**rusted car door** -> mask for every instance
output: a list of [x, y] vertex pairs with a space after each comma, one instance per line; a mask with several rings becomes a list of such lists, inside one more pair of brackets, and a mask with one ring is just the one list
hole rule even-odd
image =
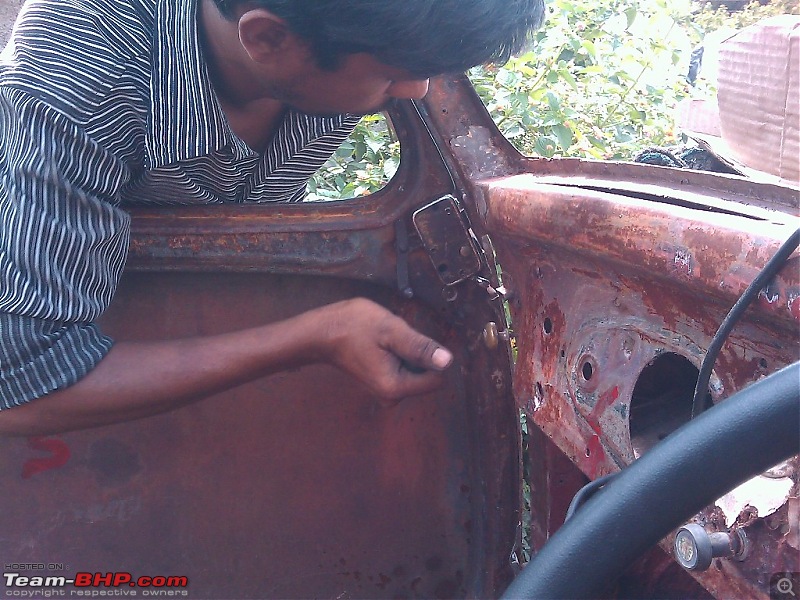
[[[383, 304], [455, 351], [456, 361], [442, 390], [383, 409], [363, 387], [330, 366], [312, 366], [266, 378], [169, 414], [131, 423], [46, 438], [0, 440], [0, 555], [6, 571], [28, 577], [123, 572], [136, 577], [188, 577], [188, 587], [170, 591], [193, 598], [417, 598], [485, 597], [499, 594], [512, 575], [509, 561], [518, 525], [519, 469], [518, 417], [512, 397], [508, 352], [487, 349], [482, 337], [484, 326], [503, 317], [499, 300], [473, 277], [489, 265], [450, 204], [436, 205], [444, 220], [416, 219], [431, 240], [438, 228], [450, 241], [435, 265], [415, 230], [414, 212], [438, 198], [459, 192], [415, 107], [408, 103], [393, 114], [403, 153], [400, 170], [387, 188], [371, 197], [348, 202], [273, 206], [133, 209], [133, 238], [126, 273], [101, 327], [119, 340], [148, 340], [216, 333], [273, 321], [340, 299], [363, 296]], [[100, 590], [145, 593], [142, 589], [102, 581]], [[459, 287], [443, 285], [443, 278], [468, 281]]]
[[[631, 164], [525, 159], [512, 150], [471, 94], [466, 79], [454, 79], [436, 87], [426, 101], [433, 128], [463, 184], [463, 194], [473, 227], [480, 239], [491, 241], [502, 271], [518, 355], [512, 384], [517, 404], [530, 423], [529, 455], [532, 515], [531, 542], [535, 550], [560, 524], [577, 481], [569, 462], [591, 480], [621, 469], [690, 419], [697, 372], [712, 337], [730, 308], [784, 241], [798, 228], [798, 190], [790, 186], [759, 184], [741, 178]], [[670, 540], [634, 566], [619, 592], [634, 597], [688, 597], [767, 598], [771, 574], [795, 570], [798, 563], [797, 512], [797, 456], [772, 474], [756, 495], [751, 488], [701, 513], [696, 520], [712, 531], [735, 531], [745, 539], [738, 560], [719, 560], [707, 571], [694, 573], [694, 582], [669, 558]], [[798, 359], [800, 306], [799, 256], [793, 255], [726, 341], [711, 379], [709, 406]], [[569, 458], [553, 451], [550, 440]]]

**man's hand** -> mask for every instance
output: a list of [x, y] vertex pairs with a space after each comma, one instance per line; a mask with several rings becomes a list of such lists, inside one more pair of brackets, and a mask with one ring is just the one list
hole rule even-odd
[[442, 383], [441, 371], [449, 367], [453, 360], [452, 354], [436, 342], [411, 328], [406, 322], [375, 303], [364, 299], [357, 299], [342, 302], [319, 309], [327, 314], [320, 330], [320, 340], [323, 359], [352, 374], [383, 399], [393, 401], [432, 390]]
[[329, 362], [352, 374], [385, 400], [395, 401], [406, 396], [430, 391], [441, 383], [441, 373], [453, 360], [451, 353], [432, 340], [410, 328], [404, 321], [373, 302], [363, 299], [354, 299], [319, 308], [280, 322], [221, 335], [145, 343], [123, 342], [117, 343], [94, 370], [76, 384], [15, 408], [0, 411], [0, 435], [44, 435], [132, 420], [165, 412], [271, 373], [315, 362]]

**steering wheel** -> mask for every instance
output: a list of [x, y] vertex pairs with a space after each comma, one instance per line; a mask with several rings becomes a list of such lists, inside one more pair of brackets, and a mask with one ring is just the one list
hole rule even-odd
[[562, 599], [595, 597], [619, 577], [631, 562], [701, 510], [740, 484], [800, 451], [800, 365], [799, 361], [740, 391], [681, 427], [621, 472], [592, 497], [555, 534], [508, 588], [502, 598]]

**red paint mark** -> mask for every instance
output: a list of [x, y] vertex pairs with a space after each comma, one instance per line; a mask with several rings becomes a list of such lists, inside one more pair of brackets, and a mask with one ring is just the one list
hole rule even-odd
[[28, 445], [31, 449], [43, 452], [47, 452], [51, 456], [44, 457], [32, 458], [25, 463], [22, 470], [22, 479], [29, 479], [34, 476], [49, 470], [61, 468], [68, 462], [71, 456], [70, 450], [66, 443], [61, 440], [51, 438], [37, 437], [28, 438]]
[[601, 395], [592, 410], [589, 416], [590, 422], [594, 423], [598, 422], [600, 415], [606, 411], [619, 397], [619, 389], [617, 385], [615, 387]]
[[600, 468], [606, 459], [605, 452], [601, 440], [603, 433], [599, 420], [601, 414], [608, 410], [619, 397], [619, 388], [616, 386], [600, 395], [597, 402], [588, 416], [587, 420], [595, 434], [588, 443], [586, 453], [586, 463], [588, 474], [592, 480], [600, 476]]

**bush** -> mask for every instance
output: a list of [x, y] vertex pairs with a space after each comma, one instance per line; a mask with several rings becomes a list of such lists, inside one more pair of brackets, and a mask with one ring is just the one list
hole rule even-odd
[[590, 0], [552, 0], [547, 23], [536, 35], [533, 50], [501, 67], [478, 67], [471, 72], [472, 81], [503, 133], [525, 154], [549, 157], [564, 156], [616, 159], [629, 158], [643, 146], [668, 145], [675, 142], [671, 114], [678, 101], [689, 92], [683, 75], [688, 69], [688, 56], [691, 46], [685, 27], [690, 18], [688, 2], [612, 0], [600, 3]]

